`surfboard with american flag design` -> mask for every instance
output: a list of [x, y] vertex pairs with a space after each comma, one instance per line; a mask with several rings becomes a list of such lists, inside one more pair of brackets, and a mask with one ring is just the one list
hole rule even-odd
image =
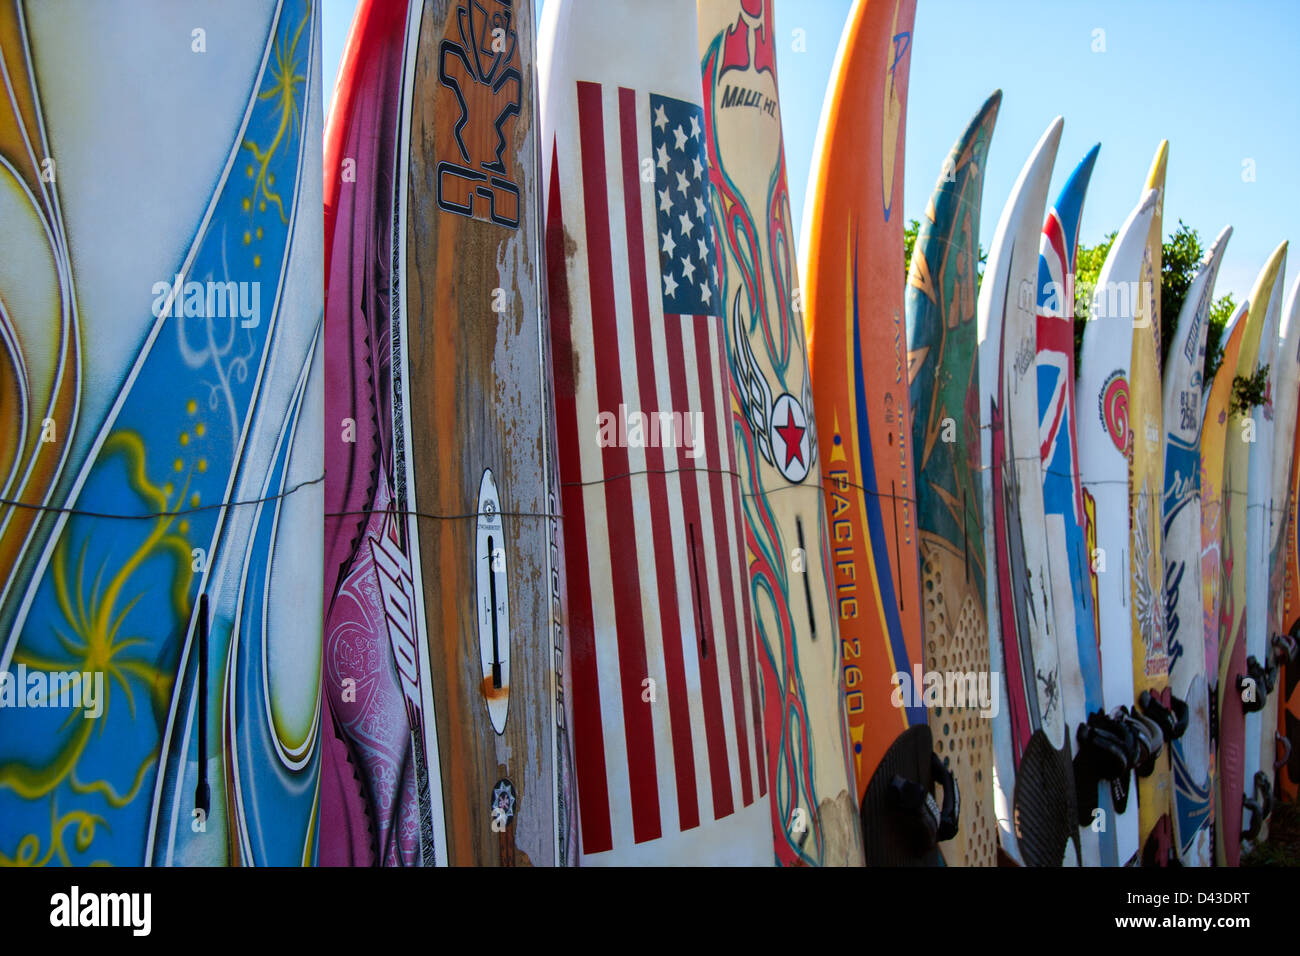
[[[543, 172], [560, 493], [567, 582], [566, 706], [573, 740], [583, 864], [765, 864], [774, 860], [755, 635], [745, 581], [740, 488], [733, 442], [717, 257], [709, 208], [695, 5], [691, 0], [653, 4], [553, 0], [545, 9], [540, 32]], [[637, 38], [635, 44], [609, 44], [613, 35]]]

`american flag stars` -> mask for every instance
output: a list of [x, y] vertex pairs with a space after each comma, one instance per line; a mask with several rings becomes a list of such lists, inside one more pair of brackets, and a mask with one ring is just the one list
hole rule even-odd
[[651, 94], [651, 148], [654, 154], [656, 207], [664, 312], [670, 314], [717, 314], [717, 263], [707, 191], [709, 187], [702, 109], [688, 102]]

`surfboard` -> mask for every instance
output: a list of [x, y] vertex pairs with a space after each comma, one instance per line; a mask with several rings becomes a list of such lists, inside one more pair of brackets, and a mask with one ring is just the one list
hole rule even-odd
[[[1276, 772], [1287, 763], [1290, 739], [1279, 733], [1280, 698], [1285, 694], [1285, 676], [1281, 668], [1300, 651], [1300, 646], [1289, 632], [1283, 611], [1286, 570], [1285, 530], [1290, 477], [1295, 450], [1297, 397], [1300, 385], [1300, 285], [1293, 285], [1281, 310], [1270, 377], [1272, 382], [1273, 448], [1267, 518], [1268, 530], [1267, 545], [1269, 574], [1264, 654], [1269, 667], [1277, 669], [1274, 688], [1268, 696], [1261, 714], [1260, 739], [1260, 768], [1267, 779], [1270, 790], [1275, 790]], [[1261, 841], [1268, 839], [1268, 822], [1266, 818], [1260, 837]], [[1280, 287], [1275, 296], [1281, 300]]]
[[[542, 19], [540, 67], [548, 281], [567, 590], [566, 706], [574, 749], [583, 864], [771, 864], [775, 858], [756, 637], [745, 562], [742, 495], [734, 440], [715, 233], [711, 218], [696, 9], [692, 0], [654, 5], [585, 1], [547, 3]], [[634, 47], [609, 45], [614, 35], [637, 37]]]
[[[433, 853], [423, 721], [418, 719], [422, 699], [417, 693], [408, 712], [382, 605], [373, 624], [362, 617], [363, 631], [348, 643], [344, 609], [358, 590], [336, 587], [377, 507], [382, 516], [388, 495], [394, 494], [391, 395], [375, 397], [392, 362], [381, 342], [373, 340], [389, 325], [387, 300], [394, 283], [390, 249], [394, 223], [393, 200], [406, 19], [400, 6], [369, 2], [358, 5], [339, 68], [325, 135], [324, 153], [328, 184], [325, 195], [327, 372], [330, 379], [327, 420], [362, 424], [354, 443], [371, 455], [370, 467], [355, 469], [351, 447], [330, 446], [345, 453], [344, 460], [328, 470], [325, 484], [326, 544], [323, 574], [326, 601], [323, 669], [326, 675], [322, 786], [323, 865], [375, 864], [419, 865], [426, 847]], [[340, 675], [369, 692], [348, 703], [376, 726], [368, 741], [352, 731], [343, 704]], [[353, 320], [353, 310], [363, 297], [377, 327]], [[378, 593], [378, 572], [372, 558], [363, 579], [371, 595]], [[369, 673], [338, 673], [340, 659], [369, 664]], [[387, 407], [362, 416], [356, 410], [365, 397]], [[383, 803], [371, 796], [380, 780], [391, 781]], [[381, 374], [372, 381], [366, 365], [374, 363], [377, 349]], [[344, 192], [343, 164], [350, 159], [348, 187]]]
[[[1275, 766], [1279, 791], [1283, 799], [1294, 802], [1300, 792], [1300, 759], [1296, 758], [1300, 750], [1296, 746], [1300, 739], [1300, 669], [1295, 662], [1287, 662], [1279, 678], [1280, 696], [1278, 713]], [[1294, 636], [1300, 603], [1300, 575], [1294, 568], [1297, 563], [1297, 524], [1296, 517], [1297, 479], [1292, 479], [1288, 503], [1288, 521], [1286, 533], [1287, 579], [1283, 620], [1288, 624], [1286, 634]], [[1293, 473], [1299, 467], [1293, 463]]]
[[[804, 332], [795, 304], [800, 298], [786, 176], [774, 48], [775, 25], [772, 1], [700, 0], [698, 7], [705, 124], [715, 247], [719, 252], [732, 429], [738, 457], [748, 566], [747, 585], [759, 639], [760, 678], [764, 687], [765, 762], [770, 789], [776, 858], [781, 864], [844, 865], [863, 861], [855, 787], [847, 740], [837, 621], [832, 613], [826, 514], [820, 486], [821, 449], [816, 435]], [[683, 249], [676, 260], [685, 270], [698, 260], [699, 244]]]
[[[922, 569], [925, 637], [924, 660], [927, 672], [969, 675], [991, 674], [987, 636], [982, 499], [979, 466], [979, 387], [976, 336], [977, 263], [981, 200], [986, 159], [1001, 100], [1000, 90], [989, 97], [950, 150], [919, 227], [908, 274], [906, 297], [912, 438], [916, 450], [919, 547]], [[951, 773], [964, 802], [958, 833], [940, 849], [948, 865], [994, 866], [997, 859], [997, 835], [992, 796], [992, 728], [977, 692], [955, 706], [938, 706], [927, 712], [935, 750]], [[997, 688], [985, 686], [990, 698]]]
[[329, 444], [326, 673], [327, 703], [333, 726], [331, 795], [325, 829], [332, 862], [357, 864], [556, 865], [571, 861], [571, 799], [563, 793], [565, 740], [558, 708], [556, 662], [563, 646], [552, 582], [558, 568], [549, 429], [549, 361], [542, 324], [538, 139], [531, 73], [535, 59], [532, 12], [527, 4], [366, 4], [358, 8], [331, 115], [327, 148], [330, 249], [326, 322], [330, 359], [327, 420], [344, 429]]
[[1268, 307], [1261, 333], [1256, 367], [1266, 371], [1264, 398], [1255, 417], [1255, 432], [1250, 447], [1247, 505], [1246, 650], [1248, 671], [1252, 661], [1257, 662], [1264, 679], [1259, 691], [1259, 709], [1246, 709], [1243, 773], [1248, 796], [1245, 806], [1249, 815], [1244, 838], [1255, 844], [1266, 840], [1273, 798], [1273, 772], [1271, 752], [1266, 763], [1261, 749], [1266, 732], [1271, 743], [1276, 722], [1276, 709], [1270, 710], [1268, 701], [1275, 700], [1276, 661], [1272, 640], [1275, 624], [1270, 583], [1272, 488], [1275, 401], [1283, 385], [1276, 375], [1285, 268], [1284, 260], [1268, 299]]
[[[1275, 545], [1272, 569], [1274, 587], [1281, 587], [1276, 603], [1279, 633], [1294, 639], [1300, 638], [1300, 550], [1297, 539], [1297, 493], [1300, 489], [1300, 455], [1294, 454], [1299, 411], [1287, 411], [1279, 398], [1275, 419], [1277, 423], [1276, 448], [1279, 452], [1290, 444], [1290, 466], [1285, 484], [1278, 494], [1276, 482], [1279, 469], [1276, 460], [1274, 468], [1275, 492], [1273, 504], [1274, 520], [1282, 523], [1280, 539]], [[1300, 742], [1300, 669], [1294, 661], [1284, 661], [1278, 681], [1277, 715], [1274, 725], [1276, 735], [1272, 741], [1265, 739], [1263, 753], [1273, 759], [1279, 796], [1294, 802], [1300, 794], [1300, 752], [1295, 745]], [[1280, 348], [1281, 364], [1300, 360], [1300, 347], [1291, 344], [1300, 333], [1300, 278], [1293, 285], [1284, 308], [1284, 332]], [[1278, 367], [1278, 379], [1285, 383], [1300, 374], [1299, 369]], [[1289, 441], [1281, 431], [1288, 420], [1292, 423]], [[1292, 394], [1291, 404], [1300, 410], [1300, 396]]]
[[[1154, 158], [1143, 190], [1156, 190], [1158, 196], [1149, 229], [1136, 292], [1137, 301], [1129, 382], [1130, 422], [1133, 435], [1129, 474], [1131, 601], [1133, 645], [1134, 709], [1160, 726], [1162, 745], [1171, 743], [1174, 726], [1156, 717], [1172, 711], [1168, 685], [1169, 655], [1163, 609], [1163, 578], [1161, 504], [1164, 483], [1162, 390], [1160, 368], [1162, 212], [1168, 144], [1162, 141]], [[1168, 746], [1162, 746], [1148, 772], [1138, 773], [1139, 835], [1143, 865], [1165, 865], [1173, 855], [1171, 774]]]
[[932, 786], [934, 748], [923, 697], [923, 634], [911, 413], [909, 405], [905, 323], [902, 195], [905, 112], [915, 0], [880, 3], [856, 0], [849, 15], [832, 70], [813, 154], [800, 247], [807, 340], [818, 436], [826, 445], [823, 478], [829, 515], [835, 605], [838, 612], [848, 724], [867, 865], [937, 864], [936, 843], [952, 829], [956, 793]]
[[[1104, 704], [1117, 736], [1124, 734], [1134, 686], [1130, 580], [1127, 563], [1130, 521], [1127, 490], [1129, 446], [1132, 438], [1129, 422], [1129, 375], [1136, 304], [1132, 291], [1140, 277], [1147, 238], [1159, 195], [1150, 189], [1119, 229], [1097, 279], [1080, 349], [1076, 402], [1080, 473], [1085, 512], [1093, 529], [1092, 560], [1098, 586], [1095, 592]], [[1114, 815], [1107, 825], [1115, 831], [1117, 861], [1122, 865], [1131, 862], [1138, 852], [1138, 813], [1134, 755], [1124, 751], [1111, 791]]]
[[[0, 863], [27, 865], [310, 865], [318, 849], [322, 422], [319, 13], [310, 3], [287, 0], [250, 9], [209, 8], [200, 26], [169, 3], [149, 3], [127, 19], [115, 8], [86, 6], [72, 25], [61, 9], [38, 4], [0, 3], [0, 71], [7, 89], [0, 112], [0, 214], [6, 241], [0, 264], [0, 476], [0, 703]], [[185, 126], [183, 150], [175, 148], [178, 121]]]
[[[1087, 520], [1079, 477], [1077, 429], [1075, 422], [1075, 264], [1083, 203], [1100, 145], [1093, 147], [1073, 171], [1048, 213], [1040, 236], [1037, 281], [1036, 346], [1037, 397], [1044, 511], [1060, 670], [1059, 685], [1067, 739], [1075, 751], [1079, 731], [1092, 713], [1104, 712], [1094, 598], [1094, 575], [1087, 537]], [[1076, 757], [1071, 767], [1080, 778], [1075, 780], [1080, 863], [1087, 866], [1116, 865], [1113, 830], [1094, 828], [1095, 810], [1107, 819], [1112, 811], [1108, 784]]]
[[[1213, 715], [1210, 720], [1210, 824], [1217, 827], [1219, 812], [1217, 793], [1219, 736], [1217, 720], [1219, 701], [1218, 673], [1224, 572], [1221, 558], [1224, 516], [1222, 491], [1225, 441], [1233, 381], [1249, 303], [1243, 302], [1235, 309], [1222, 334], [1223, 350], [1220, 365], [1205, 396], [1200, 440], [1202, 509], [1201, 543], [1204, 634], [1208, 703]], [[1211, 858], [1214, 835], [1211, 830]]]
[[[1216, 865], [1238, 866], [1242, 848], [1242, 834], [1250, 825], [1243, 820], [1243, 802], [1255, 798], [1253, 780], [1246, 780], [1245, 706], [1256, 706], [1264, 692], [1262, 671], [1248, 672], [1247, 625], [1247, 522], [1250, 449], [1258, 424], [1253, 409], [1241, 409], [1230, 399], [1224, 451], [1222, 564], [1224, 583], [1221, 611], [1222, 624], [1219, 653], [1219, 732], [1215, 851]], [[1256, 373], [1262, 333], [1285, 260], [1287, 245], [1283, 243], [1271, 254], [1252, 287], [1234, 377], [1251, 377]]]
[[1186, 293], [1170, 345], [1163, 378], [1164, 478], [1162, 505], [1164, 617], [1169, 654], [1169, 680], [1172, 697], [1187, 704], [1189, 724], [1183, 735], [1172, 742], [1171, 761], [1174, 789], [1173, 831], [1178, 860], [1185, 865], [1208, 866], [1213, 864], [1210, 727], [1201, 577], [1201, 420], [1206, 338], [1216, 276], [1232, 229], [1225, 227], [1207, 252]]
[[1070, 754], [1061, 702], [1055, 613], [1048, 571], [1038, 420], [1036, 352], [1038, 245], [1049, 182], [1064, 121], [1057, 117], [1038, 141], [1011, 191], [990, 246], [978, 303], [982, 486], [985, 521], [986, 587], [992, 662], [1003, 669], [1004, 704], [994, 719], [994, 801], [1002, 849], [1019, 865], [1060, 866], [1077, 828]]

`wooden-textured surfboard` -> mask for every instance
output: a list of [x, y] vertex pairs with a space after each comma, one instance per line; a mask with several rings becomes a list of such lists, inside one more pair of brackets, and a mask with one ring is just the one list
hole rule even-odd
[[[919, 794], [931, 792], [932, 740], [922, 699], [922, 610], [918, 560], [913, 431], [909, 404], [903, 284], [903, 139], [915, 0], [855, 0], [844, 29], [822, 112], [805, 207], [801, 251], [806, 325], [818, 435], [824, 446], [824, 479], [830, 523], [835, 604], [839, 620], [849, 730], [867, 865], [937, 862], [933, 840], [909, 843], [910, 828], [925, 822]], [[913, 805], [891, 803], [890, 788], [896, 777], [915, 784]]]
[[565, 741], [556, 690], [562, 643], [553, 575], [558, 574], [549, 433], [549, 360], [541, 325], [540, 220], [532, 10], [527, 3], [412, 3], [405, 12], [377, 2], [360, 6], [330, 123], [331, 231], [327, 336], [331, 351], [330, 420], [344, 432], [331, 431], [327, 587], [330, 598], [326, 646], [328, 703], [335, 730], [335, 785], [326, 827], [335, 862], [442, 865], [557, 865], [572, 860], [571, 799], [563, 790]]
[[[1253, 798], [1253, 781], [1245, 780], [1245, 720], [1244, 697], [1257, 697], [1265, 692], [1263, 686], [1242, 686], [1241, 681], [1248, 676], [1247, 664], [1247, 548], [1248, 474], [1251, 448], [1256, 426], [1254, 410], [1234, 407], [1230, 401], [1224, 451], [1222, 563], [1224, 581], [1219, 654], [1217, 824], [1215, 830], [1215, 857], [1217, 865], [1238, 866], [1242, 847], [1244, 799]], [[1273, 295], [1280, 293], [1279, 282], [1286, 255], [1286, 242], [1271, 254], [1252, 288], [1235, 370], [1237, 377], [1250, 377], [1256, 373], [1262, 335]]]
[[318, 850], [322, 417], [319, 10], [306, 0], [208, 7], [199, 21], [173, 4], [87, 5], [75, 9], [6, 0], [0, 6], [0, 495], [0, 812], [0, 865], [311, 865]]
[[[566, 697], [574, 746], [583, 864], [771, 864], [774, 856], [762, 699], [744, 549], [742, 491], [738, 482], [715, 233], [708, 205], [709, 183], [695, 4], [552, 0], [544, 10], [541, 31], [543, 177], [546, 185], [546, 249], [568, 602]], [[635, 37], [633, 44], [611, 43], [611, 37]]]
[[[1279, 397], [1275, 410], [1275, 444], [1273, 522], [1281, 524], [1272, 552], [1271, 569], [1277, 632], [1295, 639], [1300, 637], [1300, 551], [1297, 547], [1296, 506], [1300, 477], [1300, 455], [1296, 455], [1297, 411], [1300, 407], [1300, 392], [1293, 386], [1290, 391], [1289, 409]], [[1300, 742], [1300, 696], [1297, 692], [1300, 670], [1296, 663], [1284, 661], [1278, 680], [1277, 698], [1269, 703], [1276, 711], [1276, 719], [1263, 726], [1262, 759], [1273, 760], [1279, 794], [1285, 799], [1295, 801], [1300, 790], [1300, 750], [1295, 745]], [[1300, 284], [1299, 277], [1292, 286], [1285, 306], [1277, 378], [1280, 383], [1295, 383], [1300, 375]], [[1289, 460], [1284, 482], [1279, 489], [1277, 481], [1283, 456]]]
[[1006, 696], [994, 720], [995, 806], [1002, 849], [1017, 864], [1041, 866], [1061, 865], [1077, 828], [1073, 777], [1061, 698], [1055, 613], [1050, 581], [1040, 453], [1036, 362], [1038, 249], [1048, 188], [1063, 125], [1058, 117], [1039, 139], [1014, 184], [990, 246], [978, 302], [982, 486], [985, 520], [986, 585], [992, 662], [1001, 669]]
[[[1205, 398], [1200, 439], [1202, 516], [1201, 531], [1201, 555], [1205, 660], [1209, 707], [1216, 712], [1210, 723], [1209, 743], [1210, 751], [1209, 765], [1211, 793], [1210, 824], [1216, 827], [1219, 814], [1217, 793], [1219, 735], [1217, 722], [1219, 658], [1224, 570], [1221, 558], [1224, 516], [1223, 482], [1225, 441], [1232, 387], [1240, 345], [1244, 333], [1248, 302], [1238, 305], [1223, 332], [1223, 349], [1221, 362]], [[1213, 861], [1213, 834], [1212, 830], [1210, 853]]]
[[[1094, 595], [1095, 579], [1078, 464], [1077, 429], [1075, 419], [1075, 263], [1083, 203], [1100, 147], [1094, 146], [1070, 175], [1046, 217], [1040, 238], [1037, 280], [1036, 353], [1037, 396], [1045, 521], [1056, 623], [1061, 698], [1067, 737], [1072, 750], [1078, 746], [1078, 731], [1091, 714], [1104, 711]], [[1074, 786], [1081, 804], [1075, 821], [1087, 821], [1077, 829], [1082, 865], [1116, 865], [1113, 829], [1093, 828], [1093, 807], [1108, 818], [1112, 811], [1108, 784], [1089, 780]]]
[[1207, 253], [1187, 291], [1170, 346], [1163, 377], [1164, 459], [1164, 485], [1162, 503], [1164, 586], [1163, 610], [1170, 662], [1170, 690], [1173, 698], [1187, 703], [1188, 725], [1182, 736], [1172, 742], [1171, 765], [1173, 776], [1173, 826], [1176, 854], [1184, 865], [1209, 866], [1213, 863], [1210, 727], [1201, 581], [1201, 420], [1206, 336], [1215, 280], [1232, 229], [1226, 226]]
[[1248, 838], [1253, 845], [1268, 839], [1268, 821], [1273, 800], [1273, 759], [1271, 749], [1266, 760], [1262, 747], [1266, 731], [1271, 743], [1276, 722], [1275, 661], [1272, 639], [1276, 622], [1272, 600], [1270, 567], [1272, 551], [1271, 520], [1276, 399], [1284, 386], [1278, 377], [1277, 357], [1285, 283], [1285, 259], [1272, 289], [1260, 339], [1257, 367], [1265, 372], [1264, 401], [1253, 415], [1255, 426], [1250, 452], [1247, 501], [1247, 562], [1246, 639], [1247, 667], [1255, 660], [1266, 676], [1258, 697], [1263, 707], [1246, 712], [1243, 778], [1246, 784]]
[[[1131, 595], [1127, 558], [1129, 552], [1128, 463], [1130, 439], [1128, 382], [1136, 302], [1131, 293], [1139, 279], [1148, 233], [1159, 194], [1149, 189], [1119, 230], [1099, 274], [1083, 335], [1076, 392], [1076, 415], [1084, 506], [1094, 531], [1092, 552], [1097, 574], [1096, 601], [1104, 702], [1107, 714], [1132, 706], [1134, 697]], [[1131, 766], [1112, 788], [1114, 816], [1106, 823], [1115, 830], [1117, 860], [1122, 865], [1129, 863], [1138, 852], [1138, 799]]]
[[[922, 566], [926, 671], [977, 675], [988, 679], [991, 670], [987, 634], [982, 500], [979, 465], [979, 374], [976, 334], [977, 262], [981, 204], [986, 158], [1001, 101], [1000, 90], [987, 99], [948, 154], [919, 228], [909, 269], [906, 295], [912, 438], [916, 452], [919, 547]], [[976, 694], [959, 706], [937, 706], [927, 713], [936, 752], [954, 776], [963, 801], [959, 833], [940, 849], [948, 865], [993, 866], [997, 858], [997, 834], [993, 806], [992, 723], [986, 706], [999, 688], [985, 684], [989, 697], [983, 705]]]
[[[847, 743], [837, 621], [831, 610], [826, 514], [820, 484], [821, 453], [815, 426], [802, 318], [795, 309], [799, 293], [777, 89], [773, 0], [701, 0], [698, 4], [705, 121], [716, 248], [721, 252], [721, 303], [724, 311], [732, 419], [742, 488], [749, 596], [760, 643], [759, 663], [764, 689], [767, 773], [771, 789], [776, 858], [780, 863], [842, 865], [862, 861], [854, 776]], [[699, 257], [697, 248], [685, 247], [677, 260], [684, 267]]]

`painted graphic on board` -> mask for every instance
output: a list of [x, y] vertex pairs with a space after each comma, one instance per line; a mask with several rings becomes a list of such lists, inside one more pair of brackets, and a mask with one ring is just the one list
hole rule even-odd
[[[4, 441], [0, 449], [0, 671], [40, 690], [12, 709], [0, 683], [0, 864], [302, 865], [316, 860], [319, 704], [322, 418], [320, 157], [319, 12], [303, 0], [232, 10], [213, 7], [202, 30], [165, 2], [126, 22], [110, 8], [88, 5], [75, 27], [41, 4], [0, 3], [0, 61], [9, 95], [0, 99], [0, 214], [8, 240], [0, 267], [0, 388]], [[87, 111], [112, 107], [112, 126], [86, 124]], [[176, 118], [189, 118], [183, 152], [174, 149]], [[228, 47], [201, 57], [218, 35]]]
[[472, 218], [485, 219], [514, 230], [520, 223], [520, 192], [511, 156], [507, 152], [513, 120], [520, 112], [522, 78], [517, 50], [518, 37], [509, 0], [476, 1], [456, 8], [457, 33], [442, 40], [439, 49], [439, 81], [452, 92], [460, 112], [453, 130], [454, 150], [448, 148], [437, 166], [437, 205], [444, 210]]

